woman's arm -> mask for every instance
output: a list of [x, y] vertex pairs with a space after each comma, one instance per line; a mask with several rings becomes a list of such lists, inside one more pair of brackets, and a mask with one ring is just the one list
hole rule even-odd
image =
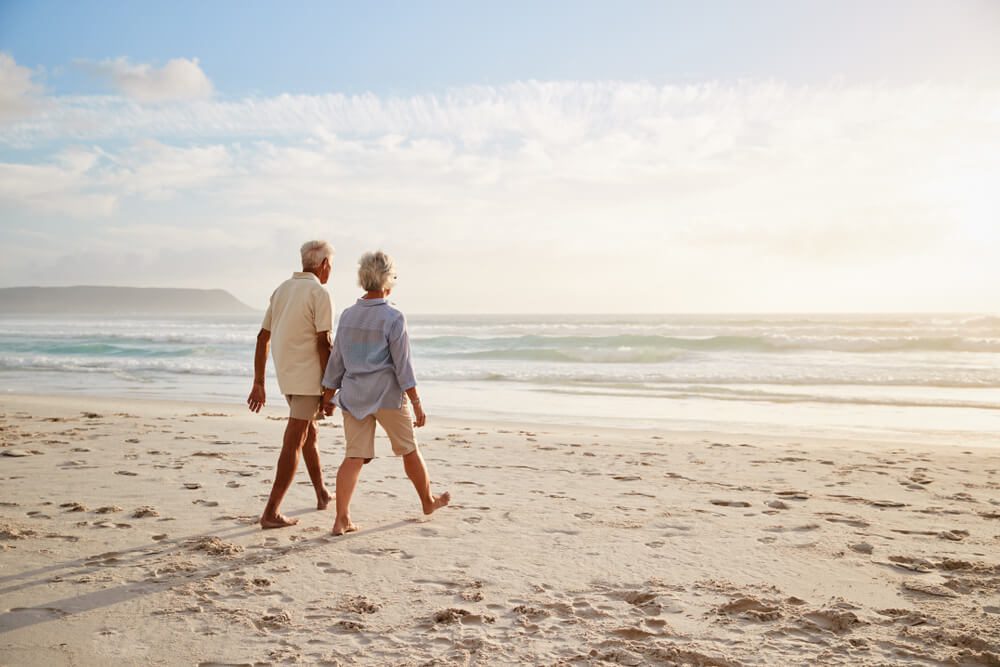
[[406, 390], [407, 395], [413, 408], [414, 416], [414, 425], [417, 427], [421, 427], [425, 425], [426, 421], [426, 415], [423, 410], [419, 396], [417, 393], [416, 387], [412, 387]]
[[411, 361], [410, 346], [406, 326], [405, 317], [401, 314], [397, 321], [393, 323], [389, 335], [389, 347], [394, 366], [396, 377], [401, 389], [404, 390], [412, 405], [415, 419], [414, 426], [421, 427], [425, 425], [426, 419], [416, 387], [416, 380]]

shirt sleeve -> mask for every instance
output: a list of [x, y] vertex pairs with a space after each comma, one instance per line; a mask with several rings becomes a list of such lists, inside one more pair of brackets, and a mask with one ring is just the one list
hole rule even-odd
[[324, 388], [333, 389], [341, 389], [345, 368], [340, 341], [340, 332], [339, 326], [334, 340], [333, 347], [322, 380], [322, 384]]
[[317, 296], [314, 305], [314, 325], [317, 333], [333, 330], [332, 321], [332, 317], [333, 307], [331, 297], [325, 288], [321, 288], [316, 292]]
[[401, 313], [398, 319], [391, 325], [389, 336], [389, 350], [393, 361], [396, 377], [401, 389], [405, 391], [416, 386], [416, 380], [411, 361], [410, 347], [406, 324], [405, 317]]

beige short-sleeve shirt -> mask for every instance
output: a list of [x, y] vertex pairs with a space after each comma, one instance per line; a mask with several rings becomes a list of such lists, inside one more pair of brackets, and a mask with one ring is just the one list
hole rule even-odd
[[271, 350], [281, 393], [288, 395], [322, 395], [321, 379], [324, 371], [317, 346], [317, 334], [332, 330], [333, 304], [328, 292], [312, 272], [294, 272], [292, 277], [281, 284], [273, 293], [260, 328], [271, 331]]

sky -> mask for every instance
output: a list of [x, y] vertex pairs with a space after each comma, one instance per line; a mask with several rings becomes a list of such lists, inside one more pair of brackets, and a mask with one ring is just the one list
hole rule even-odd
[[1000, 2], [973, 0], [614, 2], [294, 2], [64, 2], [0, 0], [0, 286], [81, 284], [223, 288], [257, 309], [297, 266], [301, 242], [325, 237], [338, 249], [330, 289], [340, 308], [357, 298], [356, 261], [363, 251], [380, 248], [396, 257], [400, 278], [392, 298], [413, 313], [998, 312], [1000, 279]]

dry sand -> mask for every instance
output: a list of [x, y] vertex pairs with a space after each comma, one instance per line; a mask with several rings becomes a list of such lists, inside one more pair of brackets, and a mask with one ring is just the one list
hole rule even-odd
[[[942, 448], [872, 443], [748, 439], [704, 434], [447, 422], [431, 415], [421, 445], [437, 490], [451, 489], [454, 504], [425, 520], [415, 494], [384, 439], [377, 441], [379, 457], [364, 469], [351, 514], [363, 531], [338, 538], [329, 535], [333, 512], [318, 512], [303, 466], [282, 509], [302, 522], [294, 528], [262, 532], [254, 525], [268, 492], [283, 425], [279, 407], [254, 416], [237, 406], [195, 406], [176, 403], [5, 395], [0, 401], [0, 661], [4, 665], [221, 664], [539, 664], [832, 665], [941, 664], [1000, 665], [1000, 449]], [[338, 418], [319, 430], [324, 465], [331, 487], [344, 444]]]

